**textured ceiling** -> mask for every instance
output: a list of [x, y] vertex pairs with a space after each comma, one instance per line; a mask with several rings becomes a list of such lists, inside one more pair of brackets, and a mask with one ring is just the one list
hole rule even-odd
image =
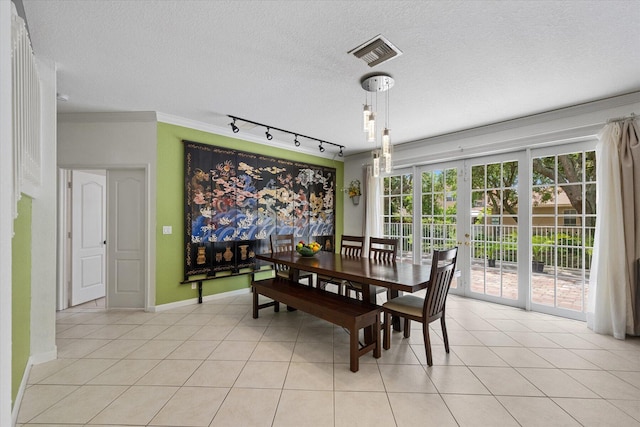
[[[366, 95], [359, 83], [362, 76], [375, 71], [389, 73], [396, 81], [389, 94], [390, 109], [389, 122], [394, 143], [402, 143], [640, 90], [640, 1], [630, 1], [320, 1], [147, 1], [23, 0], [36, 56], [54, 61], [58, 67], [58, 91], [69, 96], [69, 102], [58, 102], [59, 112], [156, 111], [221, 127], [228, 123], [227, 113], [347, 146], [346, 155], [372, 148], [361, 131], [361, 109]], [[347, 52], [380, 33], [403, 51], [403, 55], [372, 69]], [[292, 137], [276, 133], [276, 139], [291, 141]], [[265, 129], [257, 128], [249, 132], [262, 135]], [[303, 146], [318, 145], [303, 139]]]

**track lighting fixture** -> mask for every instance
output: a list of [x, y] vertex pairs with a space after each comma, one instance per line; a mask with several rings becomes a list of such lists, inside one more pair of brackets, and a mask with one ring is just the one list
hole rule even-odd
[[239, 128], [235, 125], [236, 119], [234, 118], [232, 123], [229, 123], [234, 134], [239, 132]]
[[344, 150], [345, 146], [331, 142], [322, 140], [298, 133], [289, 131], [284, 129], [278, 128], [235, 116], [229, 115], [227, 116], [233, 120], [229, 124], [234, 133], [238, 133], [239, 129], [236, 125], [236, 120], [247, 123], [266, 128], [265, 136], [267, 140], [271, 141], [274, 137], [270, 132], [271, 128], [277, 131], [294, 135], [294, 143], [297, 148], [301, 145], [299, 138], [300, 137], [319, 142], [319, 150], [321, 153], [325, 152], [325, 148], [322, 144], [328, 144], [339, 149], [338, 157], [344, 157]]

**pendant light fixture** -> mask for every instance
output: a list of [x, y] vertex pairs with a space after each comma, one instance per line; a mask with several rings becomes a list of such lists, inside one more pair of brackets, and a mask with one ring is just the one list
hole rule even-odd
[[[374, 177], [378, 177], [381, 170], [386, 173], [390, 173], [392, 168], [392, 149], [389, 126], [389, 90], [394, 84], [394, 79], [387, 75], [383, 74], [367, 75], [361, 81], [361, 85], [364, 90], [373, 94], [369, 104], [365, 98], [363, 121], [363, 129], [367, 135], [367, 142], [374, 142], [374, 149], [372, 153], [373, 166], [372, 171]], [[376, 125], [376, 110], [379, 106], [377, 99], [378, 92], [385, 92], [385, 107], [384, 111], [385, 125], [381, 135], [381, 141], [380, 145], [377, 144]], [[376, 102], [374, 104], [373, 93], [375, 97]]]

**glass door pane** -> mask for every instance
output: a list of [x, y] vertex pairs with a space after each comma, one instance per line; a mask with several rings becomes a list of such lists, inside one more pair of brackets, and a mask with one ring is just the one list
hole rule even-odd
[[532, 161], [532, 222], [531, 243], [532, 265], [530, 280], [531, 284], [531, 303], [554, 309], [583, 314], [585, 309], [595, 229], [596, 208], [595, 204], [596, 196], [595, 152], [588, 150], [577, 150], [569, 153], [533, 156]]
[[471, 231], [470, 272], [470, 294], [481, 294], [495, 299], [515, 301], [519, 300], [517, 247], [518, 243], [518, 190], [519, 162], [515, 160], [479, 163], [475, 160], [471, 167], [470, 227]]
[[396, 175], [388, 176], [383, 177], [383, 236], [390, 238], [398, 238], [400, 245], [398, 251], [398, 258], [411, 261], [413, 257], [413, 175], [409, 173]]
[[[421, 169], [420, 175], [421, 181], [420, 191], [421, 213], [420, 218], [421, 252], [420, 263], [431, 263], [433, 251], [458, 246], [458, 231], [457, 227], [458, 217], [458, 176], [459, 168], [455, 166], [435, 165]], [[458, 279], [451, 283], [451, 288], [458, 289]], [[460, 258], [460, 251], [458, 257]]]

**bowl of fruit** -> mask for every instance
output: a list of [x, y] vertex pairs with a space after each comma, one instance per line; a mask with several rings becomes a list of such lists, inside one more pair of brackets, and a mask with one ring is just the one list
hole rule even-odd
[[306, 257], [311, 257], [315, 255], [321, 248], [320, 244], [316, 242], [310, 242], [307, 244], [301, 241], [296, 245], [296, 250], [301, 256]]

